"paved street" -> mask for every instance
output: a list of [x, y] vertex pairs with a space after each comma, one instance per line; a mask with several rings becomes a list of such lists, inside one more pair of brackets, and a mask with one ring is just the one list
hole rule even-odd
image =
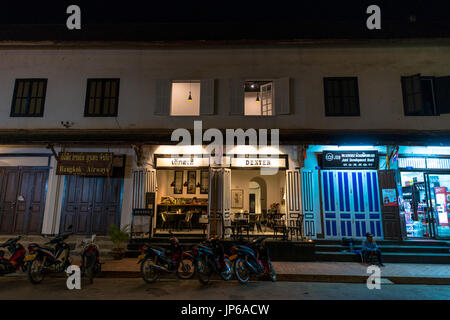
[[140, 279], [135, 278], [127, 279], [96, 279], [93, 285], [82, 283], [82, 290], [68, 290], [65, 286], [65, 278], [48, 278], [40, 285], [32, 286], [25, 277], [2, 277], [0, 281], [0, 299], [122, 299], [130, 299], [134, 300], [149, 299], [171, 299], [175, 300], [192, 299], [197, 300], [220, 299], [242, 300], [249, 299], [299, 300], [306, 299], [322, 300], [329, 299], [343, 299], [374, 300], [386, 299], [390, 300], [403, 299], [426, 300], [450, 300], [450, 285], [394, 285], [390, 284], [382, 285], [381, 290], [368, 290], [364, 284], [320, 283], [282, 282], [252, 282], [244, 286], [235, 281], [228, 282], [214, 281], [208, 286], [204, 288], [196, 279], [187, 281], [175, 280], [162, 280], [152, 285], [146, 284]]

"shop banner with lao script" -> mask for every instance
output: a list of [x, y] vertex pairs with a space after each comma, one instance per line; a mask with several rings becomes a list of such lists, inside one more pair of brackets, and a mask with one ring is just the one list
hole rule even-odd
[[323, 151], [322, 164], [322, 169], [366, 169], [377, 170], [378, 168], [379, 160], [378, 151], [369, 150], [371, 151]]
[[89, 152], [59, 152], [58, 157], [56, 175], [63, 175], [94, 176], [111, 176], [113, 171], [113, 153]]

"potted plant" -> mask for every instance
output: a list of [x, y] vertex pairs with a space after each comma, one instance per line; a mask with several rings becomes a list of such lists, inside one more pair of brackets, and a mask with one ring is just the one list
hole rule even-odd
[[110, 226], [109, 231], [109, 235], [110, 239], [113, 243], [112, 255], [115, 260], [120, 260], [124, 258], [126, 251], [125, 247], [129, 240], [130, 234], [128, 231], [129, 225], [125, 226], [121, 229], [114, 224]]

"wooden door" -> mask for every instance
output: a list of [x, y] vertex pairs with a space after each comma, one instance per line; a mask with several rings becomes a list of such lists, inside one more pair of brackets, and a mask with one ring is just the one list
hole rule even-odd
[[[388, 206], [382, 205], [381, 211], [382, 213], [382, 223], [383, 227], [384, 239], [389, 240], [397, 240], [402, 239], [401, 224], [400, 220], [399, 207], [397, 206]], [[379, 170], [378, 174], [379, 178], [379, 187], [380, 197], [382, 200], [382, 189], [394, 189], [398, 200], [398, 192], [397, 187], [395, 170]]]
[[1, 196], [1, 205], [0, 228], [0, 233], [7, 234], [13, 233], [14, 227], [15, 210], [17, 195], [17, 191], [19, 186], [19, 182], [20, 178], [18, 168], [14, 167], [9, 168], [4, 168], [2, 176]]
[[122, 188], [123, 179], [119, 178], [99, 178], [72, 176], [66, 176], [65, 196], [62, 213], [61, 224], [61, 232], [69, 232], [68, 226], [72, 225], [72, 232], [79, 234], [93, 234], [104, 235], [108, 233], [108, 229], [111, 224], [119, 224], [121, 208]]
[[107, 234], [109, 227], [113, 224], [118, 225], [120, 212], [122, 187], [121, 179], [113, 178], [97, 178], [95, 182], [95, 189], [92, 207], [93, 208], [92, 215], [92, 233], [99, 234]]
[[48, 169], [26, 168], [23, 169], [19, 169], [19, 185], [17, 193], [15, 211], [15, 221], [13, 229], [13, 233], [24, 234], [39, 234], [41, 233], [45, 202], [45, 194], [48, 175]]
[[6, 167], [0, 169], [0, 233], [9, 234], [37, 234], [41, 233], [46, 194], [46, 187], [48, 176], [48, 169], [41, 168], [25, 167], [21, 168], [17, 167]]
[[28, 211], [25, 221], [25, 229], [27, 234], [40, 234], [42, 230], [42, 225], [44, 213], [47, 186], [47, 182], [49, 173], [48, 169], [25, 169], [22, 174], [22, 177], [27, 176], [29, 181], [32, 182], [28, 191], [27, 196], [25, 196], [26, 207]]

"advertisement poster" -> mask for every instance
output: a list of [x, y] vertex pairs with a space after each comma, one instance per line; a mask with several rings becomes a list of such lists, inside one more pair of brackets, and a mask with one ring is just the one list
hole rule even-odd
[[394, 189], [383, 189], [382, 192], [383, 205], [386, 206], [398, 206], [396, 194], [396, 190]]

